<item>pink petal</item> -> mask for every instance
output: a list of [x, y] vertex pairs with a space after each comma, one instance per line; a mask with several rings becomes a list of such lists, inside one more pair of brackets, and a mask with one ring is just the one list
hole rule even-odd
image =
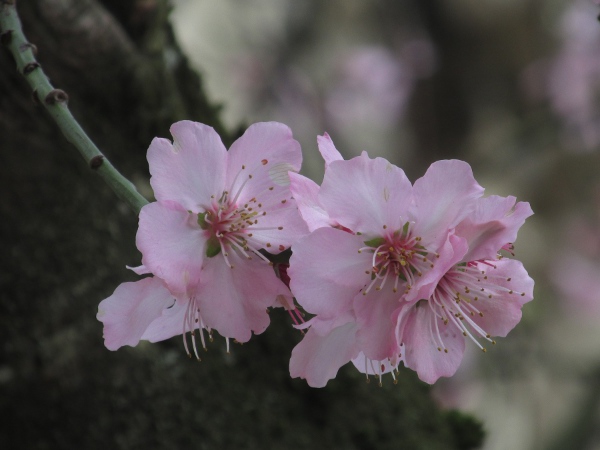
[[297, 172], [300, 168], [302, 157], [299, 143], [293, 139], [291, 131], [287, 126], [274, 122], [253, 124], [232, 146], [228, 154], [227, 183], [231, 198], [235, 200], [237, 205], [260, 204], [260, 208], [266, 215], [255, 216], [256, 224], [247, 228], [252, 235], [254, 241], [262, 246], [268, 246], [267, 250], [272, 253], [280, 253], [280, 247], [287, 248], [301, 236], [307, 234], [308, 230], [292, 198], [289, 173]]
[[293, 246], [288, 273], [291, 279], [290, 287], [298, 302], [307, 312], [320, 315], [324, 318], [331, 318], [351, 308], [353, 297], [358, 294], [370, 277], [364, 272], [371, 268], [372, 255], [366, 252], [358, 253], [358, 249], [364, 246], [362, 237], [353, 235], [343, 231], [331, 228], [319, 228], [309, 235], [301, 239]]
[[456, 227], [456, 233], [469, 241], [469, 251], [465, 256], [465, 261], [471, 261], [483, 259], [495, 259], [498, 252], [504, 244], [515, 242], [518, 230], [524, 223], [526, 218], [534, 214], [528, 202], [518, 202], [515, 206], [516, 198], [511, 196], [507, 197], [491, 196], [486, 198], [480, 198], [476, 204], [475, 210]]
[[468, 245], [465, 239], [450, 233], [442, 247], [438, 250], [441, 257], [434, 259], [434, 267], [423, 273], [422, 277], [417, 278], [417, 281], [405, 298], [408, 303], [422, 299], [428, 299], [433, 293], [438, 283], [447, 272], [449, 270], [458, 263], [464, 260], [464, 255], [468, 249]]
[[319, 196], [321, 202], [331, 219], [351, 230], [377, 236], [381, 236], [384, 230], [384, 225], [391, 230], [400, 230], [408, 219], [407, 212], [412, 199], [411, 194], [412, 188], [410, 182], [401, 169], [393, 165], [383, 158], [370, 159], [364, 154], [348, 161], [335, 161], [330, 164], [326, 172]]
[[317, 136], [317, 141], [319, 150], [325, 162], [326, 169], [332, 161], [343, 160], [342, 156], [336, 148], [333, 142], [328, 133], [324, 133], [324, 136]]
[[135, 273], [139, 275], [144, 275], [149, 274], [152, 272], [150, 270], [143, 265], [139, 265], [141, 266], [134, 267], [130, 266], [126, 266], [127, 269], [131, 270]]
[[307, 235], [309, 232], [308, 228], [293, 200], [288, 200], [285, 205], [280, 205], [276, 208], [271, 208], [267, 214], [256, 219], [257, 223], [247, 227], [247, 231], [252, 234], [252, 240], [271, 253], [276, 254], [280, 253], [283, 249], [288, 248], [301, 237]]
[[232, 252], [227, 256], [234, 268], [227, 266], [222, 255], [218, 255], [206, 261], [203, 271], [203, 275], [197, 290], [196, 298], [200, 306], [200, 313], [207, 327], [216, 329], [222, 336], [233, 338], [241, 342], [246, 342], [250, 339], [252, 332], [259, 335], [266, 329], [270, 321], [267, 308], [279, 305], [277, 301], [277, 295], [289, 295], [289, 290], [276, 276], [271, 266], [256, 257], [252, 260], [245, 259]]
[[521, 308], [527, 302], [533, 299], [534, 281], [527, 273], [520, 261], [505, 259], [493, 262], [497, 269], [483, 264], [478, 264], [478, 268], [485, 271], [489, 280], [507, 290], [493, 295], [492, 300], [485, 296], [480, 296], [475, 306], [482, 313], [483, 317], [476, 315], [471, 319], [490, 335], [504, 337], [514, 328], [521, 319], [522, 315]]
[[289, 173], [291, 183], [290, 188], [292, 194], [295, 200], [301, 215], [308, 227], [309, 231], [313, 231], [318, 228], [330, 226], [330, 222], [328, 214], [323, 208], [318, 198], [319, 186], [313, 181], [308, 178], [296, 173]]
[[309, 327], [319, 336], [323, 337], [329, 335], [334, 329], [350, 322], [356, 323], [356, 318], [352, 310], [348, 310], [339, 314], [332, 318], [324, 318], [320, 316], [314, 316], [313, 318], [301, 325], [296, 327], [298, 329], [305, 329]]
[[[408, 313], [399, 319], [404, 322], [401, 337], [405, 350], [404, 359], [406, 367], [415, 370], [422, 381], [432, 384], [439, 378], [454, 375], [463, 357], [465, 345], [464, 336], [453, 324], [444, 325], [443, 321], [437, 318], [426, 302], [410, 309]], [[435, 325], [436, 319], [442, 341], [438, 341]], [[437, 347], [442, 348], [440, 352]], [[444, 349], [448, 350], [447, 354]]]
[[357, 337], [360, 348], [369, 359], [377, 361], [392, 358], [400, 353], [400, 347], [395, 335], [396, 324], [394, 320], [394, 312], [402, 306], [399, 300], [401, 294], [393, 292], [391, 282], [379, 291], [372, 290], [366, 295], [358, 294], [354, 300], [354, 309], [357, 319], [358, 330]]
[[156, 138], [152, 141], [147, 155], [151, 174], [151, 184], [154, 190], [155, 196], [158, 201], [175, 201], [182, 205], [185, 209], [197, 213], [204, 209], [201, 205], [209, 205], [211, 195], [220, 196], [224, 189], [226, 161], [226, 150], [217, 133], [210, 127], [199, 123], [188, 121], [181, 121], [172, 125], [171, 130], [174, 140], [173, 144], [166, 139]]
[[293, 349], [290, 361], [290, 374], [292, 378], [298, 377], [306, 379], [310, 387], [324, 387], [330, 379], [335, 378], [340, 367], [356, 357], [358, 353], [355, 341], [356, 325], [351, 322], [334, 329], [327, 336], [319, 336], [312, 329], [308, 331], [301, 342]]
[[264, 122], [251, 125], [241, 137], [233, 143], [228, 153], [227, 174], [227, 185], [230, 192], [234, 197], [240, 192], [238, 197], [239, 203], [243, 204], [254, 198], [264, 205], [275, 205], [290, 197], [288, 171], [299, 172], [302, 160], [300, 145], [292, 136], [291, 130], [286, 125], [275, 122]]
[[174, 303], [174, 298], [161, 280], [155, 277], [150, 277], [134, 282], [121, 283], [112, 295], [99, 303], [97, 319], [104, 324], [104, 337], [106, 347], [110, 350], [115, 350], [125, 345], [136, 346], [151, 323], [160, 316], [163, 310]]
[[399, 359], [395, 360], [395, 365], [389, 360], [384, 360], [376, 361], [368, 359], [363, 352], [360, 352], [356, 358], [352, 359], [351, 363], [352, 362], [359, 372], [369, 375], [381, 375], [392, 372], [394, 370], [398, 368]]
[[155, 275], [163, 279], [173, 292], [182, 293], [186, 292], [187, 287], [197, 283], [205, 256], [205, 247], [206, 239], [195, 218], [180, 206], [175, 203], [161, 203], [155, 202], [144, 206], [140, 212], [138, 232], [136, 238], [137, 247], [141, 251], [143, 264]]
[[443, 242], [449, 229], [454, 227], [461, 220], [473, 210], [475, 200], [483, 194], [483, 189], [475, 180], [470, 167], [466, 162], [455, 160], [445, 160], [434, 162], [424, 176], [416, 181], [413, 188], [415, 203], [413, 214], [416, 233], [422, 237], [424, 244]]
[[[183, 334], [183, 328], [188, 306], [188, 300], [176, 299], [173, 305], [162, 310], [162, 314], [153, 321], [148, 327], [140, 339], [151, 341], [149, 342], [157, 342], [165, 340], [175, 336]], [[184, 331], [190, 332], [189, 328]], [[198, 328], [198, 324], [196, 324], [196, 328]]]

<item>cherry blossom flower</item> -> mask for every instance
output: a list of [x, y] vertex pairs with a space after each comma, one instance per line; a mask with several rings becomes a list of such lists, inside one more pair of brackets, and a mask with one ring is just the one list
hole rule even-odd
[[[412, 185], [402, 170], [381, 158], [371, 159], [365, 153], [348, 161], [336, 160], [328, 164], [323, 182], [312, 205], [321, 208], [328, 219], [315, 229], [316, 223], [308, 224], [314, 231], [293, 245], [289, 271], [291, 279], [290, 286], [298, 302], [308, 312], [316, 316], [304, 325], [310, 328], [304, 339], [293, 351], [290, 366], [291, 376], [306, 378], [310, 386], [324, 386], [343, 364], [352, 360], [358, 368], [383, 367], [383, 371], [396, 367], [401, 357], [401, 344], [396, 335], [396, 318], [405, 303], [431, 296], [439, 281], [455, 262], [455, 247], [461, 248], [451, 231], [474, 210], [483, 190], [475, 181], [469, 165], [460, 161], [440, 161], [433, 164], [424, 176]], [[309, 206], [300, 206], [304, 218]], [[301, 188], [294, 186], [294, 196]], [[302, 183], [296, 176], [293, 183]]]
[[512, 251], [517, 232], [527, 217], [533, 214], [528, 202], [515, 203], [516, 198], [491, 196], [479, 199], [473, 213], [457, 225], [450, 239], [457, 243], [453, 246], [455, 262], [439, 281], [430, 296], [419, 298], [397, 312], [397, 339], [405, 345], [404, 363], [407, 367], [415, 370], [423, 382], [434, 383], [440, 376], [453, 376], [463, 357], [466, 337], [485, 352], [477, 337], [495, 344], [492, 336], [504, 337], [521, 320], [521, 307], [533, 298], [533, 282], [519, 261], [504, 258], [497, 253], [501, 250]]
[[273, 122], [253, 124], [227, 151], [216, 132], [209, 126], [184, 120], [171, 126], [173, 141], [155, 137], [148, 151], [152, 186], [157, 200], [141, 209], [136, 244], [142, 255], [142, 267], [135, 270], [140, 274], [150, 273], [155, 276], [132, 283], [124, 283], [108, 298], [99, 305], [98, 319], [104, 323], [105, 344], [113, 350], [123, 345], [136, 345], [141, 338], [155, 342], [182, 333], [189, 354], [185, 333], [192, 333], [192, 344], [197, 357], [195, 330], [200, 328], [200, 338], [204, 347], [204, 330], [217, 330], [222, 336], [246, 343], [253, 333], [262, 333], [269, 324], [268, 307], [283, 306], [277, 297], [290, 296], [287, 286], [277, 277], [269, 260], [261, 251], [277, 254], [289, 247], [299, 237], [308, 232], [290, 192], [288, 172], [298, 172], [301, 162], [300, 146], [285, 125]]
[[423, 381], [432, 383], [439, 377], [453, 374], [462, 358], [465, 336], [482, 348], [476, 338], [492, 341], [491, 336], [504, 336], [520, 321], [522, 304], [532, 299], [533, 282], [520, 262], [500, 257], [497, 252], [504, 250], [511, 254], [518, 230], [532, 213], [528, 203], [519, 202], [513, 197], [483, 196], [483, 188], [477, 184], [468, 165], [460, 161], [440, 161], [433, 164], [424, 176], [411, 185], [401, 169], [380, 158], [371, 159], [365, 154], [348, 161], [328, 158], [324, 144], [335, 148], [327, 135], [318, 142], [327, 165], [321, 188], [297, 175], [292, 175], [292, 190], [311, 232], [293, 245], [289, 271], [291, 279], [290, 286], [299, 304], [314, 317], [300, 327], [308, 330], [304, 338], [293, 350], [290, 365], [291, 376], [305, 378], [310, 386], [321, 387], [334, 377], [341, 366], [351, 360], [359, 371], [379, 377], [388, 372], [394, 376], [400, 362], [415, 370]]

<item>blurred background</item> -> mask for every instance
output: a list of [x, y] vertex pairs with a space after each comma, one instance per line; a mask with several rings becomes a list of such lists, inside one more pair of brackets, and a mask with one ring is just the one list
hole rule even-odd
[[[344, 367], [325, 390], [309, 389], [303, 380], [290, 380], [286, 367], [290, 350], [299, 339], [285, 314], [274, 313], [273, 327], [227, 357], [216, 343], [199, 367], [187, 361], [180, 339], [110, 352], [103, 347], [101, 325], [95, 319], [97, 304], [121, 282], [138, 278], [123, 267], [140, 262], [135, 246], [136, 218], [81, 162], [45, 114], [31, 102], [31, 91], [16, 72], [7, 51], [0, 52], [0, 235], [0, 416], [0, 448], [345, 448], [467, 449], [481, 441], [479, 419], [485, 431], [484, 449], [600, 450], [600, 39], [599, 6], [592, 0], [327, 0], [40, 0], [18, 3], [27, 37], [39, 47], [39, 60], [55, 85], [69, 92], [71, 109], [102, 150], [151, 199], [145, 154], [152, 136], [169, 137], [168, 125], [185, 117], [214, 125], [229, 144], [249, 123], [274, 120], [288, 124], [303, 147], [304, 173], [320, 183], [324, 172], [315, 137], [327, 131], [346, 159], [368, 150], [370, 157], [382, 156], [404, 169], [413, 182], [434, 161], [451, 157], [468, 161], [487, 194], [513, 195], [530, 202], [535, 213], [520, 231], [515, 252], [536, 282], [535, 299], [524, 307], [522, 323], [485, 355], [469, 344], [459, 373], [429, 389], [405, 369], [398, 385], [368, 386], [351, 366]], [[455, 408], [478, 419], [452, 413]]]
[[485, 449], [600, 448], [600, 162], [600, 24], [597, 19], [600, 8], [591, 0], [502, 1], [458, 0], [381, 1], [335, 0], [326, 2], [282, 0], [223, 1], [177, 0], [171, 17], [179, 40], [194, 65], [204, 74], [209, 97], [223, 104], [223, 117], [228, 127], [265, 120], [281, 121], [289, 125], [304, 149], [304, 172], [320, 183], [324, 165], [317, 151], [316, 136], [328, 131], [340, 151], [348, 158], [367, 150], [371, 157], [382, 156], [403, 168], [414, 181], [436, 159], [457, 158], [468, 161], [487, 194], [512, 195], [531, 203], [536, 214], [522, 227], [515, 251], [536, 282], [535, 300], [525, 306], [522, 323], [485, 356], [472, 345], [457, 376], [436, 384], [433, 393], [442, 404], [470, 411], [483, 420], [488, 433]]

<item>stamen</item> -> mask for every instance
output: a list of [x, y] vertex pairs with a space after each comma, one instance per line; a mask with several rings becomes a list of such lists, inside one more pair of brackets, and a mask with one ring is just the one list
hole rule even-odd
[[207, 350], [207, 349], [204, 337], [204, 325], [202, 321], [200, 323], [201, 327], [199, 328], [199, 332], [202, 345], [203, 348], [206, 352]]
[[295, 325], [299, 325], [299, 323], [294, 313], [293, 314], [293, 310], [288, 310], [288, 313], [290, 316]]
[[234, 267], [230, 262], [228, 258], [228, 253], [224, 251], [221, 251], [222, 254], [225, 261], [225, 262], [230, 269], [233, 269]]
[[198, 354], [196, 345], [195, 336], [195, 330], [192, 330], [191, 333], [191, 338], [193, 346], [193, 350], [196, 357], [199, 362], [201, 360]]
[[[491, 337], [476, 321], [476, 317], [484, 317], [484, 313], [473, 304], [480, 299], [475, 293], [483, 293], [489, 299], [510, 295], [515, 291], [503, 285], [511, 281], [511, 277], [495, 274], [494, 270], [497, 266], [487, 261], [473, 261], [457, 266], [444, 275], [428, 302], [435, 316], [440, 319], [446, 324], [450, 322], [466, 337], [475, 343], [483, 352], [487, 351], [477, 339], [482, 338], [494, 345], [496, 343]], [[435, 320], [436, 331], [430, 330], [433, 340], [438, 342], [439, 328]], [[481, 270], [482, 264], [492, 268], [488, 270]], [[444, 318], [443, 310], [448, 313], [448, 319]]]
[[187, 355], [191, 358], [191, 353], [189, 352], [186, 335], [187, 335], [187, 323], [189, 319], [189, 314], [191, 302], [189, 300], [186, 310], [183, 323], [182, 336], [185, 350]]

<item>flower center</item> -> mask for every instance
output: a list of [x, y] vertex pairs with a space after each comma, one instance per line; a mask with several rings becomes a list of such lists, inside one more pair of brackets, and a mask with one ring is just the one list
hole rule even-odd
[[[397, 293], [400, 283], [404, 284], [405, 294], [409, 292], [418, 277], [422, 276], [424, 272], [434, 267], [434, 260], [440, 257], [438, 253], [428, 251], [421, 243], [421, 237], [415, 235], [411, 229], [411, 224], [407, 222], [402, 229], [364, 242], [367, 246], [359, 249], [359, 253], [366, 251], [373, 253], [371, 269], [365, 271], [371, 278], [371, 282], [363, 292], [365, 296], [374, 287], [379, 292], [384, 286], [389, 278], [393, 279], [393, 291]], [[384, 225], [384, 229], [388, 228]]]
[[253, 198], [243, 205], [237, 205], [234, 198], [230, 198], [228, 191], [224, 191], [219, 200], [213, 199], [211, 208], [204, 213], [198, 215], [198, 222], [201, 228], [206, 230], [209, 234], [206, 250], [206, 257], [213, 257], [221, 253], [230, 269], [234, 267], [229, 260], [230, 251], [234, 251], [248, 259], [252, 259], [252, 255], [256, 255], [265, 261], [269, 262], [267, 258], [260, 253], [261, 244], [253, 240], [253, 235], [250, 228], [258, 226], [260, 218], [267, 214], [262, 205], [257, 199]]

